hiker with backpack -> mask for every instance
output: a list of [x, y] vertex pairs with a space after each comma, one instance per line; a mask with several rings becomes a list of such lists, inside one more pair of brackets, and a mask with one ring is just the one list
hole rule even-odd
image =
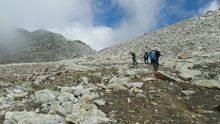
[[147, 64], [148, 64], [148, 52], [145, 52], [143, 57], [144, 59], [144, 63]]
[[130, 53], [132, 56], [133, 64], [137, 65], [138, 63], [136, 60], [136, 54], [134, 52], [130, 52]]
[[149, 53], [150, 58], [151, 62], [151, 64], [152, 64], [155, 71], [157, 70], [156, 61], [155, 50], [151, 50]]
[[157, 48], [155, 51], [156, 61], [156, 65], [157, 71], [159, 68], [159, 58], [161, 55], [159, 50]]
[[161, 55], [160, 54], [160, 50], [159, 52], [156, 48], [155, 50], [151, 50], [149, 54], [151, 62], [151, 64], [152, 64], [155, 71], [157, 71], [159, 68], [159, 58]]

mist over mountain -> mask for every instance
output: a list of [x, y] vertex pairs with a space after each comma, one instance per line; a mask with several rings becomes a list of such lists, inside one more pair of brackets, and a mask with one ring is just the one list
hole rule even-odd
[[48, 62], [61, 60], [66, 59], [70, 59], [81, 56], [83, 55], [96, 53], [96, 51], [91, 48], [87, 45], [81, 41], [77, 40], [74, 41], [68, 40], [60, 34], [51, 32], [46, 30], [39, 30], [31, 32], [28, 31], [24, 29], [17, 29], [8, 33], [4, 33], [7, 34], [11, 34], [7, 36], [2, 36], [0, 42], [0, 63], [4, 64], [9, 63], [33, 62]]

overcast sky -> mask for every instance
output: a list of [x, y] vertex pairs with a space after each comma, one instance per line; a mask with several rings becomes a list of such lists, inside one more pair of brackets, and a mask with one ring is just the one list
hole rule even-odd
[[9, 29], [9, 27], [17, 27], [26, 29], [30, 31], [40, 29], [44, 29], [63, 34], [67, 38], [73, 40], [81, 40], [89, 45], [94, 49], [99, 50], [130, 39], [142, 35], [147, 32], [160, 28], [203, 13], [209, 10], [214, 10], [220, 8], [220, 0], [0, 0], [0, 31]]

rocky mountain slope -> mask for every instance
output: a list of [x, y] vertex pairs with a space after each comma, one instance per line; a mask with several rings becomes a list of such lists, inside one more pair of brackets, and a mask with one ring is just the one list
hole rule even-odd
[[[149, 51], [156, 48], [160, 50], [162, 54], [162, 59], [166, 59], [168, 60], [180, 58], [193, 59], [191, 58], [202, 60], [207, 56], [211, 59], [220, 59], [220, 10], [216, 11], [210, 11], [205, 14], [201, 16], [195, 17], [191, 19], [160, 29], [150, 33], [147, 33], [140, 37], [138, 37], [122, 44], [106, 49], [100, 52], [96, 57], [96, 58], [100, 58], [104, 62], [113, 62], [111, 61], [120, 62], [126, 62], [130, 61], [130, 56], [127, 54], [131, 51], [133, 51], [141, 57], [144, 51]], [[102, 62], [97, 59], [97, 62]]]
[[96, 51], [91, 48], [87, 45], [81, 41], [72, 41], [68, 40], [61, 35], [44, 30], [38, 30], [33, 32], [29, 32], [23, 29], [17, 29], [12, 35], [9, 41], [1, 41], [0, 50], [0, 63], [4, 64], [11, 63], [33, 62], [46, 62], [62, 60], [66, 59], [70, 59], [81, 56], [83, 55], [96, 53]]
[[[208, 124], [220, 124], [220, 51], [219, 47], [220, 19], [220, 9], [219, 11], [209, 12], [204, 15], [190, 19], [131, 40], [130, 42], [106, 49], [94, 55], [56, 62], [0, 65], [0, 123], [7, 124], [108, 124]], [[142, 59], [143, 48], [148, 51], [155, 47], [157, 47], [162, 52], [159, 71], [154, 71], [151, 64], [143, 64]], [[131, 51], [135, 51], [138, 55], [138, 65], [131, 64], [131, 56], [127, 55]]]

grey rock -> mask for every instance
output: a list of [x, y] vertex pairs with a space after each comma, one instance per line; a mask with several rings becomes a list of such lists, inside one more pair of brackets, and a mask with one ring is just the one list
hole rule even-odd
[[93, 76], [100, 78], [102, 77], [102, 74], [100, 73], [94, 73]]
[[127, 90], [127, 88], [125, 86], [113, 83], [114, 84], [109, 84], [108, 83], [107, 88], [112, 89], [116, 91], [123, 90]]
[[61, 88], [60, 92], [63, 93], [68, 92], [66, 93], [71, 93], [72, 91], [72, 87], [61, 87]]
[[18, 124], [59, 124], [63, 121], [60, 120], [57, 120], [52, 118], [48, 118], [44, 117], [46, 118], [40, 117], [33, 117], [31, 118], [26, 118], [19, 121]]
[[5, 124], [19, 124], [14, 120], [6, 120], [2, 123]]
[[17, 124], [28, 124], [26, 123], [31, 124], [58, 124], [62, 122], [63, 122], [63, 118], [57, 115], [41, 114], [37, 114], [33, 112], [7, 112], [5, 116], [6, 122], [12, 122], [14, 121], [19, 123]]
[[110, 119], [106, 118], [105, 112], [104, 114], [101, 110], [94, 109], [92, 109], [87, 111], [83, 110], [82, 110], [77, 114], [68, 115], [66, 118], [66, 121], [69, 122], [73, 123], [86, 124], [92, 124], [107, 123], [110, 121], [108, 120]]
[[139, 68], [137, 69], [132, 69], [132, 71], [134, 71], [138, 76], [138, 74], [142, 74], [150, 72], [147, 68]]
[[[51, 109], [55, 109], [60, 108], [60, 106], [61, 102], [59, 101], [52, 101], [48, 103], [51, 107]], [[46, 107], [48, 107], [47, 105]]]
[[154, 76], [159, 79], [164, 80], [176, 82], [181, 82], [179, 83], [185, 82], [180, 79], [176, 78], [175, 78], [169, 75], [164, 72], [160, 71], [156, 71], [158, 72], [154, 73]]
[[220, 100], [220, 95], [216, 95], [215, 98], [216, 100]]
[[219, 74], [215, 76], [214, 80], [219, 81], [220, 83], [220, 74]]
[[73, 114], [71, 113], [74, 112], [72, 108], [73, 108], [73, 102], [66, 102], [61, 105], [61, 106], [65, 112], [65, 113], [69, 114]]
[[19, 89], [14, 89], [13, 91], [8, 94], [7, 95], [7, 96], [11, 101], [16, 100], [21, 100], [21, 99], [26, 97], [28, 94], [28, 92], [25, 92]]
[[215, 80], [199, 80], [192, 83], [195, 84], [199, 86], [210, 88], [216, 88], [220, 89], [220, 82], [219, 82]]
[[65, 92], [61, 93], [60, 93], [58, 97], [58, 100], [62, 103], [70, 101], [75, 102], [77, 102], [77, 100], [74, 96], [73, 94]]
[[76, 113], [79, 112], [83, 103], [78, 102], [72, 105], [72, 113]]
[[47, 78], [51, 76], [48, 75], [43, 75], [45, 76], [38, 76], [34, 82], [32, 83], [35, 85], [40, 85], [40, 83], [41, 83], [47, 79]]
[[83, 89], [84, 91], [84, 87], [80, 84], [79, 85], [72, 87], [74, 95], [78, 95], [76, 96], [83, 95], [84, 94]]
[[141, 80], [143, 81], [152, 81], [157, 79], [155, 78], [147, 77], [143, 79]]
[[180, 91], [185, 95], [188, 96], [196, 93], [196, 91], [188, 90], [184, 90]]
[[143, 82], [135, 82], [133, 83], [129, 83], [126, 85], [130, 88], [134, 87], [137, 88], [141, 88], [143, 86]]
[[[189, 65], [183, 65], [179, 64], [181, 65], [177, 65], [181, 67], [179, 67], [180, 69], [179, 70], [180, 74], [178, 76], [179, 78], [185, 81], [189, 81], [195, 79], [197, 75], [198, 76], [202, 74], [201, 73], [199, 70], [191, 70], [186, 68], [191, 68], [192, 65], [187, 64]], [[185, 66], [187, 67], [184, 67]]]
[[0, 81], [0, 87], [7, 87], [11, 84], [5, 82]]
[[105, 84], [102, 83], [98, 84], [100, 83], [96, 84], [98, 86], [104, 89], [107, 89], [107, 85], [106, 87]]
[[102, 99], [96, 99], [98, 100], [94, 100], [93, 102], [98, 105], [101, 106], [101, 105], [105, 105], [105, 101]]
[[37, 91], [36, 90], [35, 95], [37, 102], [47, 102], [54, 101], [56, 99], [57, 95], [57, 93], [47, 89], [43, 90]]
[[114, 83], [112, 84], [126, 85], [130, 80], [130, 78], [124, 77], [119, 78], [115, 76], [116, 77], [114, 77], [108, 82], [109, 84]]
[[83, 77], [81, 78], [82, 82], [82, 83], [87, 84], [89, 84], [89, 79], [87, 77]]
[[181, 74], [180, 73], [179, 78], [185, 81], [189, 81], [193, 79], [195, 77], [193, 75], [189, 74]]
[[141, 93], [138, 93], [137, 92], [136, 97], [141, 98], [146, 98], [146, 95], [145, 95]]
[[129, 76], [134, 77], [136, 75], [135, 71], [131, 70], [125, 70], [124, 73], [125, 76]]
[[109, 78], [107, 77], [102, 77], [102, 83], [104, 84], [108, 82], [109, 80]]

